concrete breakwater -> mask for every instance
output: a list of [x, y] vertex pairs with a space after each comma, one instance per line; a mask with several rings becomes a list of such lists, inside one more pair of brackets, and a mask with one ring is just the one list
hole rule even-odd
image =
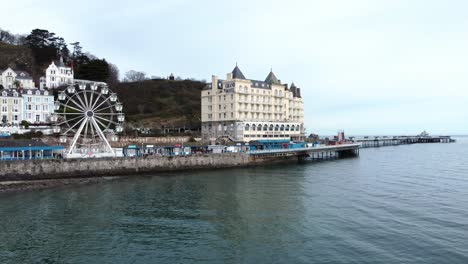
[[26, 161], [5, 161], [0, 163], [0, 181], [35, 180], [69, 178], [109, 176], [142, 173], [197, 169], [214, 168], [240, 167], [250, 165], [249, 156], [241, 153], [225, 153], [227, 154], [205, 155], [177, 156], [153, 156], [134, 158], [111, 158], [89, 159], [38, 160]]

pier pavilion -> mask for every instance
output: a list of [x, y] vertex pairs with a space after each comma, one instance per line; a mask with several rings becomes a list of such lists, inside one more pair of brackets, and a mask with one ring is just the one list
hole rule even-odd
[[6, 139], [4, 140], [0, 140], [0, 160], [21, 160], [44, 159], [48, 159], [61, 156], [64, 146], [50, 146], [40, 141], [36, 140], [16, 140]]

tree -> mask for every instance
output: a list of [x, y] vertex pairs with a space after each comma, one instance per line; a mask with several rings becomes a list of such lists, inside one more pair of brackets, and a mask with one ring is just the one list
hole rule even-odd
[[16, 88], [20, 88], [21, 86], [21, 82], [17, 80], [16, 79], [13, 83], [13, 84], [15, 87]]
[[73, 52], [72, 54], [73, 58], [76, 58], [84, 54], [82, 52], [82, 47], [80, 46], [80, 42], [73, 42], [75, 43], [70, 43], [70, 46], [71, 44], [73, 48]]
[[56, 48], [57, 46], [58, 55], [62, 56], [66, 62], [67, 61], [68, 61], [70, 53], [70, 52], [64, 39], [60, 37], [58, 39], [57, 37]]
[[109, 72], [109, 76], [106, 82], [108, 83], [108, 85], [112, 87], [119, 83], [119, 71], [118, 67], [114, 64], [110, 63], [108, 63]]
[[26, 43], [29, 47], [34, 48], [52, 48], [50, 47], [56, 48], [55, 42], [59, 39], [55, 36], [55, 33], [52, 33], [47, 30], [39, 29], [34, 29], [26, 38]]
[[94, 59], [96, 60], [92, 60], [87, 63], [79, 65], [78, 66], [75, 71], [75, 78], [78, 79], [82, 79], [102, 82], [106, 82], [108, 80], [109, 76], [109, 66], [106, 60], [104, 59]]
[[28, 129], [30, 125], [28, 121], [24, 120], [23, 121], [22, 119], [21, 124], [25, 129]]
[[125, 73], [124, 83], [125, 82], [134, 82], [143, 81], [147, 79], [146, 74], [146, 73], [133, 70], [131, 70]]
[[15, 36], [8, 31], [0, 29], [0, 42], [4, 42], [6, 43], [13, 44], [15, 40]]
[[15, 35], [15, 40], [13, 44], [16, 45], [26, 45], [26, 35], [15, 34], [17, 35]]

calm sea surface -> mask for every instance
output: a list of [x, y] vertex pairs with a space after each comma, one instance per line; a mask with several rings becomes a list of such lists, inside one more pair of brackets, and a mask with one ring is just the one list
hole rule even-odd
[[359, 158], [294, 165], [241, 169], [178, 173], [154, 177], [135, 177], [86, 186], [72, 186], [0, 196], [0, 263], [191, 263], [196, 261], [207, 263], [468, 263], [468, 138], [460, 138], [456, 144], [426, 144], [362, 150]]

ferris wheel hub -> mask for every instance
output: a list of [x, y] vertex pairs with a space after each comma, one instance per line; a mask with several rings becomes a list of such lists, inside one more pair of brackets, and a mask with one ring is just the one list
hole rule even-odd
[[93, 117], [94, 116], [94, 112], [90, 110], [86, 112], [86, 116], [89, 117]]

